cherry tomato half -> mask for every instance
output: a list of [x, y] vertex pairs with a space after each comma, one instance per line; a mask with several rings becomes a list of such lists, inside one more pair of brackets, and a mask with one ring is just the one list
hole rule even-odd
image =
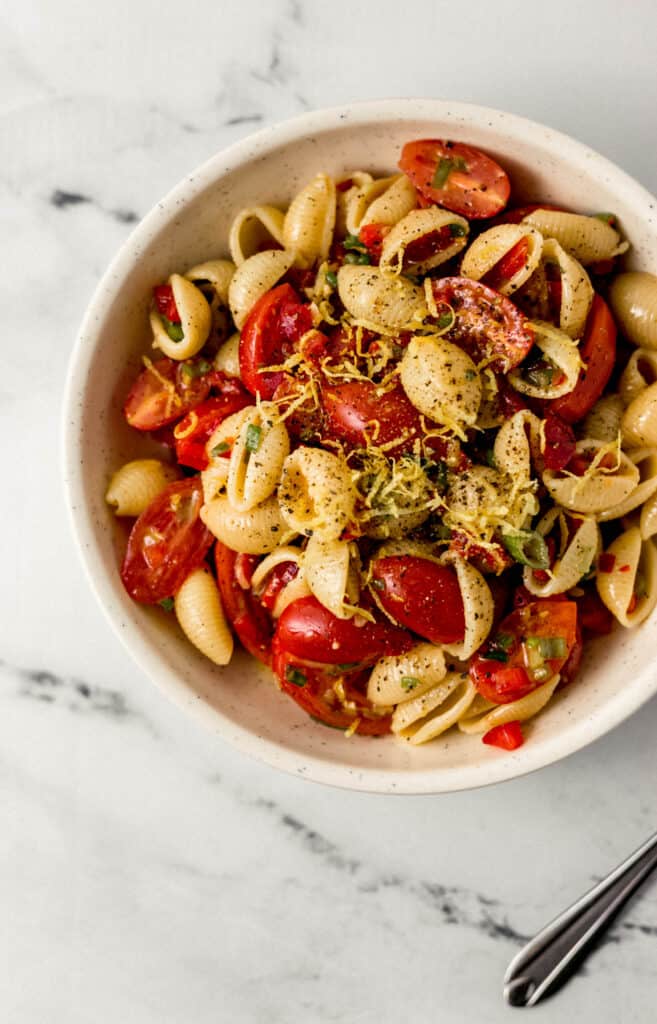
[[502, 621], [496, 634], [488, 642], [484, 649], [473, 657], [470, 666], [470, 675], [480, 694], [494, 703], [503, 704], [519, 699], [538, 687], [545, 679], [537, 680], [528, 673], [525, 658], [527, 640], [553, 639], [563, 641], [561, 654], [545, 658], [545, 664], [551, 676], [560, 671], [568, 659], [577, 641], [577, 605], [571, 600], [546, 600], [540, 599], [519, 607]]
[[350, 381], [342, 384], [326, 385], [322, 388], [322, 405], [324, 410], [327, 436], [338, 439], [353, 447], [366, 447], [369, 441], [381, 445], [399, 440], [398, 444], [389, 449], [389, 455], [400, 454], [412, 449], [416, 439], [423, 436], [420, 414], [408, 399], [400, 384], [391, 390], [379, 395], [375, 384], [368, 381]]
[[208, 466], [208, 457], [206, 451], [206, 444], [215, 429], [229, 416], [252, 404], [252, 397], [241, 386], [238, 381], [232, 381], [224, 389], [224, 393], [208, 399], [193, 409], [176, 425], [174, 432], [176, 456], [179, 463], [203, 471]]
[[603, 299], [596, 293], [589, 313], [584, 334], [580, 347], [580, 356], [587, 367], [580, 371], [579, 379], [573, 391], [545, 404], [565, 422], [572, 424], [584, 418], [601, 395], [609, 380], [614, 367], [616, 355], [616, 328], [611, 312]]
[[271, 662], [271, 643], [273, 632], [272, 620], [265, 609], [254, 596], [249, 585], [252, 571], [259, 560], [259, 556], [241, 556], [217, 540], [215, 552], [216, 573], [224, 611], [231, 625], [245, 649], [264, 664], [269, 666]]
[[356, 662], [362, 666], [372, 664], [383, 656], [401, 654], [410, 649], [414, 642], [410, 633], [385, 622], [367, 622], [361, 626], [356, 625], [352, 619], [346, 620], [337, 618], [313, 597], [305, 597], [290, 604], [279, 618], [276, 633], [281, 648], [297, 658], [322, 664], [338, 665]]
[[455, 315], [455, 323], [444, 336], [464, 349], [476, 361], [486, 358], [494, 361], [496, 367], [506, 373], [520, 363], [527, 356], [534, 342], [534, 333], [529, 322], [511, 301], [482, 283], [458, 276], [432, 280], [433, 296], [439, 309], [441, 304], [451, 307]]
[[[342, 673], [328, 667], [309, 666], [299, 659], [292, 656], [281, 647], [279, 639], [275, 637], [272, 645], [273, 662], [272, 666], [283, 692], [293, 699], [312, 718], [329, 727], [345, 730], [351, 727], [358, 716], [359, 720], [355, 731], [361, 735], [381, 735], [390, 732], [391, 715], [377, 715], [365, 694], [369, 671], [356, 670]], [[334, 684], [341, 678], [345, 699], [356, 704], [356, 714], [345, 711], [334, 689]]]
[[175, 594], [191, 572], [201, 564], [214, 539], [198, 517], [203, 500], [201, 481], [197, 476], [170, 484], [158, 495], [133, 525], [121, 570], [121, 577], [126, 590], [135, 601], [147, 604], [155, 604]]
[[510, 195], [510, 184], [507, 174], [495, 161], [479, 150], [466, 144], [442, 140], [417, 140], [404, 145], [398, 166], [409, 178], [424, 199], [472, 219], [493, 217], [503, 209]]
[[135, 380], [124, 403], [124, 414], [129, 425], [141, 431], [156, 430], [179, 419], [203, 401], [209, 394], [211, 382], [207, 373], [203, 372], [203, 360], [190, 360], [179, 362], [167, 358], [157, 360], [143, 370]]
[[284, 376], [283, 372], [262, 372], [264, 367], [281, 364], [293, 351], [294, 345], [313, 326], [311, 313], [309, 305], [301, 303], [297, 293], [290, 284], [284, 283], [271, 290], [261, 297], [250, 312], [241, 332], [239, 348], [240, 374], [245, 387], [254, 395], [259, 392], [262, 398], [270, 399]]
[[463, 602], [456, 572], [451, 568], [421, 557], [405, 555], [376, 558], [371, 565], [372, 581], [371, 585], [381, 606], [395, 621], [436, 644], [457, 642], [463, 639], [465, 632], [465, 622]]

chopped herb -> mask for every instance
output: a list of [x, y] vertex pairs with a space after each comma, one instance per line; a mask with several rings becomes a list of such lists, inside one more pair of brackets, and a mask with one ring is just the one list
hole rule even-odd
[[464, 376], [466, 381], [471, 381], [475, 379], [477, 375], [475, 370], [471, 369], [467, 369]]
[[513, 532], [509, 532], [502, 535], [502, 541], [506, 549], [514, 560], [533, 569], [548, 569], [550, 565], [550, 557], [548, 547], [542, 535], [535, 531], [518, 530]]
[[262, 428], [254, 424], [249, 424], [246, 433], [245, 446], [248, 452], [253, 453], [257, 452], [260, 446], [262, 439]]
[[467, 166], [465, 160], [461, 157], [449, 158], [441, 157], [437, 165], [431, 184], [433, 188], [442, 189], [445, 185], [450, 174], [454, 170], [467, 171]]
[[596, 219], [603, 221], [613, 227], [616, 227], [617, 223], [617, 218], [615, 214], [608, 212], [600, 212], [593, 215]]
[[301, 688], [305, 686], [307, 681], [305, 674], [293, 666], [287, 666], [285, 674], [286, 680], [295, 686]]
[[347, 252], [344, 258], [344, 262], [348, 264], [363, 265], [371, 265], [370, 255], [366, 252]]
[[186, 362], [182, 364], [181, 371], [186, 378], [193, 379], [197, 378], [211, 371], [212, 368], [210, 363], [205, 360], [201, 360], [196, 364]]
[[552, 673], [550, 669], [547, 665], [543, 665], [534, 669], [532, 672], [533, 679], [537, 682], [545, 682], [551, 677]]
[[440, 521], [437, 521], [430, 526], [430, 533], [434, 540], [439, 541], [447, 541], [451, 540], [452, 532], [450, 528]]
[[337, 276], [336, 272], [332, 271], [326, 271], [326, 280], [329, 285], [333, 288], [337, 288]]
[[525, 643], [528, 648], [533, 648], [538, 650], [543, 659], [553, 659], [565, 657], [567, 653], [567, 647], [565, 639], [561, 637], [533, 637], [526, 638]]
[[174, 607], [174, 597], [167, 597], [158, 602], [163, 609], [168, 612], [172, 611]]
[[175, 342], [183, 341], [184, 333], [181, 322], [175, 323], [170, 320], [162, 314], [160, 314], [163, 325], [169, 338]]
[[453, 312], [446, 313], [440, 314], [437, 320], [437, 325], [439, 329], [449, 328], [454, 324], [455, 318]]
[[347, 663], [339, 664], [335, 666], [338, 670], [342, 672], [351, 670], [360, 666], [360, 662], [351, 662]]
[[488, 466], [494, 469], [497, 469], [497, 466], [495, 458], [493, 446], [486, 450], [485, 455], [486, 462]]
[[508, 661], [509, 653], [514, 644], [514, 638], [511, 634], [498, 633], [489, 643], [485, 658], [505, 663]]
[[449, 228], [450, 233], [452, 237], [464, 237], [467, 233], [467, 229], [463, 225], [455, 223], [450, 223]]
[[212, 448], [210, 453], [212, 457], [216, 457], [230, 450], [230, 445], [226, 442], [220, 442]]
[[415, 677], [411, 676], [402, 676], [400, 681], [402, 689], [406, 692], [409, 692], [421, 685], [421, 680]]
[[377, 591], [381, 591], [385, 590], [385, 585], [384, 581], [377, 579], [371, 579], [370, 586]]
[[542, 362], [525, 369], [523, 376], [526, 382], [537, 388], [545, 388], [552, 385], [555, 373], [555, 367]]
[[353, 250], [365, 254], [367, 253], [367, 248], [357, 235], [347, 234], [343, 243], [345, 250]]

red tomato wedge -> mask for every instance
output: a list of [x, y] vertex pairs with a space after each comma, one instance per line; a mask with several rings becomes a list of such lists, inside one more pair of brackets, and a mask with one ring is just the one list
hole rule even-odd
[[237, 381], [233, 380], [224, 387], [224, 393], [216, 397], [211, 397], [191, 411], [175, 426], [174, 432], [176, 456], [179, 463], [203, 471], [209, 465], [206, 450], [207, 442], [216, 428], [231, 415], [252, 404], [252, 396], [245, 391]]
[[261, 297], [251, 311], [242, 329], [239, 347], [240, 373], [245, 387], [254, 395], [259, 392], [262, 398], [270, 399], [283, 379], [284, 372], [263, 372], [264, 367], [281, 364], [294, 350], [294, 343], [313, 327], [312, 316], [309, 305], [300, 302], [298, 294], [290, 284], [285, 283], [271, 290]]
[[175, 300], [172, 287], [169, 285], [158, 285], [153, 288], [153, 297], [156, 308], [159, 313], [173, 323], [180, 323], [180, 317]]
[[409, 178], [424, 199], [471, 219], [481, 219], [495, 216], [504, 208], [510, 196], [510, 183], [506, 172], [491, 158], [479, 150], [466, 144], [444, 140], [419, 140], [404, 144], [398, 166]]
[[245, 649], [264, 664], [269, 666], [271, 662], [271, 644], [273, 629], [271, 618], [265, 609], [254, 596], [249, 586], [242, 586], [249, 583], [253, 569], [259, 560], [258, 556], [241, 556], [217, 540], [215, 552], [216, 573], [224, 611], [239, 640]]
[[[505, 704], [525, 696], [563, 668], [577, 642], [577, 606], [574, 601], [541, 599], [519, 607], [502, 621], [497, 632], [487, 643], [483, 650], [474, 656], [470, 665], [470, 675], [480, 695], [497, 704]], [[547, 678], [537, 679], [527, 665], [530, 645], [535, 644], [534, 650], [540, 652], [541, 640], [546, 644], [546, 653], [542, 665], [548, 672]], [[555, 652], [550, 656], [551, 646]]]
[[373, 263], [377, 264], [380, 260], [382, 247], [385, 237], [391, 230], [390, 226], [377, 223], [373, 223], [361, 227], [358, 234], [359, 239], [367, 248]]
[[415, 642], [409, 632], [384, 622], [367, 622], [362, 626], [357, 626], [352, 619], [346, 620], [337, 618], [313, 597], [306, 597], [292, 603], [285, 610], [278, 621], [276, 636], [282, 649], [297, 658], [324, 664], [337, 665], [355, 662], [362, 666], [372, 664], [383, 656], [401, 654], [410, 649]]
[[367, 381], [350, 381], [342, 384], [325, 385], [322, 389], [322, 404], [325, 416], [327, 437], [338, 439], [353, 447], [366, 447], [369, 441], [381, 445], [400, 439], [398, 443], [390, 448], [389, 454], [398, 455], [412, 449], [416, 439], [423, 436], [420, 414], [411, 403], [400, 385], [396, 385], [392, 390], [379, 395], [375, 384]]
[[463, 639], [465, 632], [465, 622], [463, 602], [456, 572], [451, 568], [421, 557], [405, 555], [377, 558], [371, 564], [372, 588], [381, 606], [396, 622], [436, 644], [457, 642]]
[[134, 381], [124, 404], [124, 414], [129, 425], [141, 431], [156, 430], [180, 418], [203, 401], [209, 394], [211, 382], [207, 373], [202, 371], [203, 360], [190, 360], [178, 362], [168, 358], [157, 359], [143, 370]]
[[126, 590], [135, 601], [147, 604], [155, 604], [174, 595], [192, 571], [201, 565], [214, 539], [199, 518], [203, 497], [200, 479], [195, 477], [172, 483], [161, 492], [135, 522], [130, 533], [127, 549], [121, 569], [121, 577]]
[[546, 469], [558, 472], [566, 467], [575, 453], [576, 447], [576, 440], [574, 432], [571, 426], [549, 411], [545, 417], [543, 430], [545, 442], [545, 449], [543, 456]]
[[526, 263], [529, 250], [529, 242], [527, 238], [521, 238], [491, 269], [482, 279], [482, 283], [495, 290], [499, 290], [502, 286], [522, 270]]
[[485, 358], [493, 360], [496, 367], [506, 373], [520, 363], [527, 356], [534, 342], [534, 333], [529, 322], [511, 301], [482, 283], [458, 276], [432, 280], [433, 297], [439, 309], [443, 305], [451, 307], [455, 315], [455, 323], [444, 336], [464, 349], [476, 362]]
[[481, 741], [485, 744], [497, 747], [504, 750], [510, 751], [519, 748], [524, 742], [521, 726], [519, 721], [514, 721], [494, 727], [484, 734]]
[[582, 360], [586, 364], [586, 368], [581, 370], [579, 379], [573, 391], [546, 404], [550, 409], [568, 423], [575, 423], [584, 418], [602, 394], [611, 376], [614, 367], [616, 355], [616, 327], [611, 313], [605, 301], [596, 293], [587, 320], [584, 335], [579, 347]]
[[[391, 715], [377, 715], [364, 694], [370, 672], [359, 670], [340, 673], [327, 667], [310, 666], [292, 656], [281, 647], [279, 640], [275, 637], [273, 643], [273, 668], [283, 692], [295, 701], [310, 716], [324, 725], [341, 730], [351, 728], [358, 717], [358, 723], [355, 731], [360, 735], [381, 735], [390, 732]], [[357, 714], [345, 711], [333, 687], [338, 679], [342, 680], [345, 699], [356, 704]]]

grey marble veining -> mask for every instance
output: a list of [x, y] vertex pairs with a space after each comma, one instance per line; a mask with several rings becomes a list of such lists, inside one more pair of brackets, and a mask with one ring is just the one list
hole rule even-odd
[[[74, 552], [61, 497], [58, 435], [64, 368], [81, 315], [99, 275], [132, 226], [183, 175], [219, 148], [260, 127], [311, 108], [382, 95], [443, 95], [514, 110], [582, 137], [657, 191], [653, 42], [657, 28], [657, 8], [642, 0], [621, 13], [610, 0], [575, 5], [556, 0], [546, 8], [504, 0], [494, 8], [475, 0], [466, 9], [447, 2], [327, 4], [305, 0], [227, 3], [152, 4], [146, 0], [118, 0], [103, 11], [69, 0], [36, 0], [0, 14], [0, 212], [3, 230], [3, 371], [0, 387], [3, 465], [0, 684], [0, 1019], [8, 1024], [260, 1024], [334, 1022], [504, 1022], [514, 1013], [501, 1003], [502, 971], [523, 940], [656, 828], [657, 706], [654, 702], [598, 744], [536, 775], [489, 790], [434, 798], [387, 798], [322, 789], [248, 761], [180, 715], [126, 658], [95, 605]], [[579, 977], [559, 997], [531, 1012], [539, 1022], [570, 1018], [598, 1024], [653, 1021], [657, 988], [657, 891], [653, 885], [635, 901]]]

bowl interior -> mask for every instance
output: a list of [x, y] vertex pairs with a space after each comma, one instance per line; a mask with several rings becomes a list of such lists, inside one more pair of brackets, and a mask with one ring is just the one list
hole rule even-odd
[[320, 112], [261, 133], [216, 157], [180, 185], [137, 228], [103, 279], [90, 307], [72, 363], [66, 407], [65, 461], [68, 492], [74, 526], [91, 582], [114, 627], [137, 661], [168, 693], [237, 746], [280, 767], [320, 780], [362, 789], [407, 792], [434, 792], [485, 784], [532, 770], [577, 749], [627, 716], [656, 690], [655, 673], [645, 657], [657, 638], [655, 619], [633, 633], [618, 629], [608, 641], [598, 642], [588, 653], [578, 682], [558, 696], [528, 729], [529, 742], [515, 754], [501, 754], [482, 745], [478, 738], [452, 733], [419, 749], [390, 738], [345, 740], [342, 734], [312, 722], [274, 687], [271, 675], [243, 654], [224, 670], [213, 666], [187, 643], [169, 614], [135, 605], [122, 590], [117, 568], [125, 545], [125, 531], [102, 501], [110, 474], [125, 460], [146, 454], [149, 444], [126, 426], [121, 411], [125, 394], [150, 343], [147, 310], [151, 287], [172, 272], [213, 257], [226, 256], [229, 223], [240, 208], [264, 202], [283, 205], [319, 169], [337, 176], [358, 168], [381, 173], [393, 172], [401, 145], [411, 138], [448, 136], [481, 146], [502, 163], [512, 178], [514, 201], [540, 199], [580, 211], [614, 210], [633, 246], [629, 264], [636, 269], [657, 270], [657, 231], [650, 196], [623, 173], [587, 148], [541, 126], [495, 111], [434, 101], [392, 101], [359, 106], [347, 111]]

